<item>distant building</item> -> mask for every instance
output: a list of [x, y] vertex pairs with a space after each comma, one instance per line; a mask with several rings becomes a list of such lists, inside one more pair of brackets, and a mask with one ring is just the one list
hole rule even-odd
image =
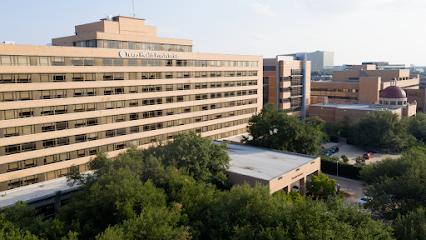
[[[390, 111], [397, 114], [401, 117], [408, 117], [416, 114], [417, 103], [415, 99], [412, 103], [408, 103], [406, 92], [401, 88], [395, 85], [392, 85], [383, 90], [380, 94], [378, 104], [349, 104], [327, 103], [327, 102], [316, 104], [310, 106], [309, 117], [317, 116], [327, 122], [336, 124], [340, 121], [343, 121], [345, 116], [348, 116], [351, 121], [355, 121], [364, 118], [366, 114], [368, 114], [374, 111]], [[392, 84], [396, 84], [396, 81], [392, 81]]]
[[311, 63], [311, 70], [312, 72], [316, 72], [324, 74], [330, 74], [333, 72], [334, 64], [334, 52], [330, 51], [317, 51], [315, 52], [307, 53], [307, 60], [312, 62]]
[[315, 72], [319, 74], [332, 74], [334, 67], [334, 52], [328, 51], [318, 51], [314, 52], [303, 52], [291, 54], [285, 54], [280, 56], [293, 56], [295, 60], [304, 60], [306, 56], [306, 61], [311, 61], [311, 72], [313, 73]]
[[264, 83], [263, 88], [264, 104], [269, 103], [273, 103], [277, 109], [282, 109], [291, 115], [301, 117], [303, 120], [306, 116], [307, 107], [310, 103], [310, 81], [311, 75], [310, 67], [311, 61], [306, 61], [298, 60], [298, 57], [291, 55], [279, 55], [274, 58], [266, 58], [263, 60], [264, 68]]
[[346, 65], [341, 65], [337, 66], [335, 66], [334, 65], [333, 70], [345, 70]]
[[389, 64], [389, 62], [362, 62], [362, 65], [376, 65], [376, 69], [379, 70], [391, 70], [406, 69], [405, 64]]
[[311, 82], [311, 104], [324, 103], [325, 101], [331, 103], [342, 103], [346, 104], [357, 103], [368, 104], [370, 103], [375, 104], [379, 103], [379, 95], [382, 90], [392, 85], [390, 80], [395, 79], [395, 85], [405, 90], [407, 94], [409, 102], [417, 101], [418, 111], [425, 111], [425, 93], [419, 89], [419, 74], [410, 74], [410, 69], [390, 70], [376, 70], [376, 65], [352, 65], [352, 70], [348, 70], [334, 71], [332, 81], [319, 81]]

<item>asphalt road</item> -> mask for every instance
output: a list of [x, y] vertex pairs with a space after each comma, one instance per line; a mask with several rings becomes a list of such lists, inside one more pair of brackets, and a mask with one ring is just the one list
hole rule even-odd
[[340, 177], [333, 175], [325, 174], [331, 179], [335, 179], [340, 186], [340, 190], [342, 190], [351, 195], [345, 199], [344, 202], [346, 204], [356, 204], [358, 200], [359, 200], [364, 196], [362, 188], [362, 184], [361, 181], [354, 180], [348, 178]]

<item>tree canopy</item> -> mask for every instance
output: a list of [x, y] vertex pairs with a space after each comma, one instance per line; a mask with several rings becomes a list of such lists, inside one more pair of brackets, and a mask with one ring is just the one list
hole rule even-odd
[[407, 119], [408, 123], [408, 133], [414, 136], [415, 138], [424, 142], [426, 141], [426, 115], [423, 113], [418, 112], [415, 116], [412, 116]]
[[269, 148], [286, 151], [315, 155], [321, 150], [321, 144], [324, 138], [324, 134], [321, 130], [325, 122], [318, 118], [312, 119], [307, 119], [303, 122], [296, 117], [287, 114], [282, 109], [276, 110], [273, 104], [269, 103], [264, 105], [260, 113], [253, 115], [249, 122], [248, 131], [250, 135], [248, 138], [244, 138], [242, 141], [250, 145]]
[[409, 140], [411, 137], [407, 132], [407, 121], [401, 121], [398, 115], [389, 111], [373, 111], [372, 113], [368, 114], [363, 118], [353, 124], [352, 127], [351, 139], [356, 145], [363, 146], [369, 146], [386, 149], [395, 150], [401, 150], [407, 145]]
[[313, 193], [318, 195], [321, 194], [326, 195], [326, 196], [334, 194], [336, 191], [336, 187], [335, 189], [336, 184], [336, 180], [332, 179], [329, 179], [327, 175], [320, 173], [319, 176], [313, 175], [311, 175], [311, 181], [306, 181], [306, 186], [307, 190]]
[[364, 189], [367, 195], [373, 198], [368, 205], [378, 214], [395, 220], [398, 214], [405, 214], [418, 208], [426, 205], [426, 186], [425, 182], [426, 176], [426, 154], [422, 151], [414, 148], [403, 152], [401, 158], [395, 159], [388, 158], [371, 165], [367, 165], [361, 170], [360, 174], [364, 185]]
[[[220, 176], [225, 175], [227, 153], [222, 149], [224, 145], [213, 145], [201, 146], [200, 141], [188, 143], [199, 138], [192, 133], [182, 135], [181, 139], [184, 143], [168, 143], [146, 150], [139, 150], [134, 147], [113, 159], [107, 159], [105, 154], [100, 154], [89, 163], [92, 174], [79, 174], [75, 172], [69, 176], [70, 184], [78, 184], [81, 190], [73, 195], [65, 206], [60, 207], [60, 215], [42, 222], [42, 216], [36, 216], [34, 209], [26, 209], [24, 205], [18, 203], [14, 207], [1, 209], [0, 218], [0, 238], [11, 239], [170, 239], [339, 239], [392, 239], [390, 226], [379, 221], [374, 221], [371, 216], [360, 212], [357, 206], [345, 206], [340, 198], [333, 198], [325, 202], [306, 199], [294, 192], [290, 195], [279, 193], [271, 195], [267, 186], [259, 185], [253, 188], [247, 184], [225, 188], [218, 187]], [[202, 149], [207, 155], [190, 151], [191, 148]], [[193, 164], [196, 160], [214, 162], [212, 163]], [[200, 176], [199, 172], [205, 172], [209, 177]], [[181, 153], [178, 146], [185, 146]], [[175, 152], [166, 148], [168, 144]]]
[[172, 166], [178, 169], [185, 169], [189, 175], [193, 176], [196, 180], [200, 180], [220, 185], [227, 185], [227, 178], [224, 172], [229, 168], [229, 157], [226, 151], [227, 147], [227, 143], [216, 144], [206, 138], [204, 138], [192, 131], [186, 134], [179, 134], [174, 136], [174, 140], [170, 142], [162, 143], [158, 146], [153, 147], [145, 151], [145, 154], [153, 156], [161, 160], [162, 164], [165, 166]]

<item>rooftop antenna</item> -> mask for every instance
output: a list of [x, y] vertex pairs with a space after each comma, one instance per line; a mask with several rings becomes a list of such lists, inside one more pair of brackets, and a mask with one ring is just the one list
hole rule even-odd
[[135, 18], [134, 5], [134, 0], [132, 0], [133, 12], [133, 18]]

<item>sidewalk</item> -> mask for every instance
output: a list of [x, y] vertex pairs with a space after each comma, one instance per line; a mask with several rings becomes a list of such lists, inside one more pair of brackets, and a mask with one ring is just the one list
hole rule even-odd
[[340, 186], [340, 190], [344, 191], [349, 194], [351, 195], [345, 199], [343, 202], [347, 204], [352, 203], [354, 204], [364, 196], [362, 188], [362, 182], [360, 181], [342, 177], [340, 177], [333, 175], [325, 174], [331, 179], [335, 179]]

